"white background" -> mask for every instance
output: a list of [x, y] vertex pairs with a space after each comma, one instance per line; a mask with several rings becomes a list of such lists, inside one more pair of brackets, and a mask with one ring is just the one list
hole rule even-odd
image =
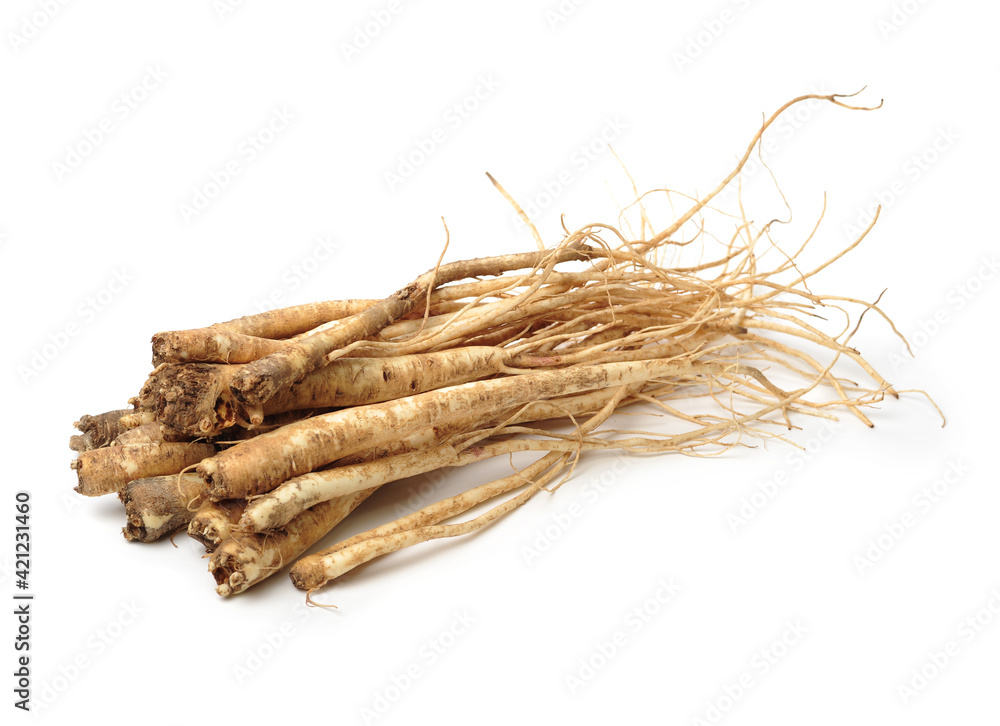
[[[4, 522], [0, 527], [4, 588], [13, 592], [14, 490], [32, 492], [32, 686], [46, 724], [87, 715], [158, 723], [254, 716], [262, 721], [312, 716], [344, 723], [484, 722], [803, 723], [997, 723], [1000, 634], [998, 494], [994, 459], [997, 277], [984, 260], [996, 261], [998, 6], [983, 2], [581, 2], [292, 2], [52, 3], [9, 0], [1, 13], [0, 254], [5, 302]], [[766, 114], [802, 92], [853, 92], [867, 85], [858, 103], [885, 106], [872, 114], [816, 105], [775, 131], [768, 161], [797, 216], [777, 233], [791, 248], [813, 224], [828, 192], [828, 212], [809, 259], [834, 255], [878, 198], [886, 204], [876, 229], [860, 247], [815, 280], [815, 290], [882, 300], [918, 355], [911, 361], [883, 321], [867, 316], [855, 344], [898, 388], [928, 390], [949, 418], [946, 428], [926, 398], [908, 393], [871, 411], [872, 431], [848, 415], [830, 437], [810, 418], [791, 434], [808, 452], [775, 442], [708, 460], [671, 456], [637, 460], [598, 497], [590, 493], [612, 462], [593, 458], [555, 496], [541, 496], [474, 539], [423, 546], [374, 563], [317, 596], [339, 610], [307, 609], [284, 573], [233, 600], [220, 600], [193, 540], [127, 545], [119, 502], [78, 498], [66, 443], [78, 416], [121, 406], [137, 392], [149, 368], [148, 338], [157, 330], [194, 327], [254, 312], [273, 294], [285, 303], [385, 295], [434, 264], [450, 226], [449, 260], [533, 247], [483, 173], [489, 170], [521, 203], [542, 206], [536, 222], [548, 242], [560, 239], [560, 212], [569, 228], [615, 218], [631, 192], [621, 165], [596, 139], [605, 131], [640, 189], [709, 190], [731, 167]], [[325, 543], [387, 520], [427, 479], [378, 493]], [[748, 179], [748, 216], [759, 221], [788, 215], [763, 170]], [[397, 185], [386, 177], [438, 127], [445, 139]], [[731, 516], [763, 486], [784, 476], [788, 481], [735, 533]], [[239, 151], [278, 111], [294, 117], [254, 159]], [[908, 512], [915, 522], [869, 568], [858, 565], [872, 544]], [[453, 473], [428, 501], [502, 473], [505, 464]], [[14, 616], [7, 616], [3, 709], [13, 709]], [[950, 469], [963, 472], [933, 503], [922, 494]], [[242, 170], [216, 195], [208, 183], [234, 159]], [[206, 187], [216, 197], [196, 215], [184, 211]], [[550, 197], [541, 196], [565, 170], [572, 181]], [[654, 599], [671, 580], [679, 590], [665, 606]], [[805, 632], [789, 646], [779, 644], [789, 624]], [[390, 21], [369, 37], [373, 13]], [[657, 612], [642, 621], [628, 615], [637, 607]], [[764, 672], [762, 650], [780, 655]], [[599, 149], [583, 164], [580, 146]], [[454, 103], [477, 107], [457, 117]]]

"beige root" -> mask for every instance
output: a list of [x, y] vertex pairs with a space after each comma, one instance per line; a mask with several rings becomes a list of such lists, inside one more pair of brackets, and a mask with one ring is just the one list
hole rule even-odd
[[[722, 439], [724, 435], [743, 428], [772, 412], [781, 410], [819, 384], [825, 377], [825, 370], [808, 387], [783, 396], [749, 414], [708, 424], [696, 420], [697, 428], [682, 434], [661, 438], [639, 437], [603, 442], [584, 437], [604, 422], [629, 392], [624, 387], [596, 414], [579, 428], [577, 436], [567, 436], [563, 442], [520, 440], [524, 449], [552, 449], [549, 454], [523, 470], [505, 478], [473, 488], [459, 495], [442, 500], [408, 516], [358, 535], [330, 548], [303, 558], [294, 564], [290, 574], [296, 587], [311, 591], [360, 565], [384, 554], [437, 538], [457, 536], [478, 530], [523, 504], [565, 468], [571, 451], [581, 452], [589, 448], [619, 448], [635, 452], [661, 452], [690, 450], [709, 444], [728, 446]], [[473, 520], [454, 525], [436, 526], [441, 522], [496, 497], [528, 485], [527, 490]]]
[[306, 332], [324, 323], [357, 314], [378, 301], [372, 300], [343, 300], [314, 303], [278, 309], [215, 324], [206, 328], [156, 333], [152, 339], [153, 365], [157, 367], [160, 363], [209, 362], [234, 363], [248, 362], [281, 349], [282, 339]]
[[[457, 496], [443, 500], [401, 519], [349, 539], [328, 549], [303, 558], [293, 565], [290, 575], [296, 587], [307, 590], [314, 590], [357, 566], [396, 549], [417, 544], [422, 536], [432, 536], [437, 533], [427, 528], [467, 510], [502, 493], [528, 485], [529, 489], [524, 501], [553, 478], [565, 464], [569, 454], [549, 453], [543, 458], [521, 471], [497, 481], [471, 489]], [[579, 428], [581, 434], [588, 434], [605, 421], [630, 392], [628, 385], [616, 388], [600, 410]], [[499, 512], [490, 521], [506, 512]]]
[[[379, 302], [375, 300], [346, 300], [297, 306], [264, 313], [204, 328], [157, 333], [152, 340], [154, 367], [164, 363], [190, 363], [197, 362], [238, 364], [247, 363], [276, 352], [297, 339], [334, 327], [344, 318], [354, 315]], [[432, 295], [432, 309], [437, 317], [460, 307], [445, 300], [439, 301]], [[303, 330], [304, 326], [316, 323], [315, 327]], [[254, 333], [240, 332], [247, 330], [258, 331]], [[258, 318], [264, 319], [253, 323]]]
[[268, 417], [299, 410], [345, 407], [384, 401], [492, 376], [504, 372], [507, 355], [498, 349], [487, 347], [464, 347], [454, 351], [378, 359], [344, 358], [312, 372], [297, 383], [281, 391], [261, 406], [251, 407], [236, 401], [230, 394], [229, 383], [240, 367], [215, 364], [164, 364], [150, 375], [139, 397], [140, 408], [155, 412], [157, 421], [192, 436], [217, 436], [236, 424], [255, 429]]
[[278, 391], [291, 385], [322, 364], [327, 354], [357, 341], [371, 337], [424, 302], [435, 287], [462, 279], [501, 274], [506, 271], [550, 265], [560, 261], [585, 259], [586, 254], [577, 249], [562, 248], [552, 251], [543, 251], [468, 260], [446, 264], [429, 271], [387, 298], [344, 321], [342, 325], [304, 338], [276, 353], [244, 365], [239, 373], [232, 379], [230, 386], [236, 398], [244, 403], [259, 404], [272, 397]]
[[108, 445], [126, 429], [121, 422], [122, 417], [127, 416], [135, 412], [131, 409], [124, 409], [110, 411], [93, 416], [85, 415], [73, 424], [82, 434], [72, 436], [70, 440], [70, 449], [77, 452], [82, 452], [100, 448]]
[[191, 441], [191, 436], [178, 431], [161, 421], [154, 421], [134, 428], [126, 429], [111, 442], [110, 446], [119, 446], [131, 444], [175, 442]]
[[[386, 457], [367, 457], [364, 462], [352, 464], [338, 462], [338, 466], [290, 479], [273, 490], [250, 501], [240, 521], [240, 527], [248, 531], [263, 532], [282, 526], [303, 511], [318, 503], [445, 467], [459, 467], [489, 458], [519, 451], [558, 448], [558, 443], [520, 440], [479, 443], [480, 438], [506, 433], [513, 424], [578, 416], [598, 411], [617, 394], [614, 388], [545, 401], [534, 402], [514, 411], [508, 411], [496, 429], [475, 432], [449, 443], [425, 448], [416, 446], [409, 452]], [[627, 387], [628, 396], [637, 393], [645, 384], [640, 383]], [[595, 447], [574, 442], [565, 447], [570, 450]], [[618, 403], [619, 408], [638, 399], [629, 398]]]
[[132, 480], [177, 473], [213, 455], [217, 449], [212, 445], [203, 443], [143, 443], [101, 448], [81, 453], [70, 465], [79, 475], [76, 491], [86, 496], [96, 496], [118, 492]]
[[357, 451], [378, 446], [394, 438], [407, 436], [434, 423], [467, 420], [476, 429], [474, 422], [487, 420], [509, 409], [537, 400], [646, 381], [666, 376], [698, 376], [703, 370], [695, 362], [681, 359], [600, 364], [464, 384], [384, 403], [357, 407], [315, 417], [239, 444], [201, 463], [197, 469], [209, 485], [209, 495], [216, 500], [266, 493], [285, 480], [310, 472]]
[[266, 534], [234, 533], [217, 547], [210, 560], [209, 569], [217, 584], [216, 590], [222, 597], [240, 593], [287, 565], [326, 534], [375, 490], [371, 489], [356, 494], [322, 503], [300, 514], [282, 529]]
[[[440, 265], [384, 300], [331, 310], [258, 316], [198, 330], [163, 333], [153, 340], [159, 366], [137, 400], [139, 410], [121, 417], [118, 426], [143, 426], [120, 436], [117, 443], [167, 441], [172, 426], [183, 437], [219, 437], [232, 447], [200, 462], [197, 476], [179, 477], [172, 496], [192, 509], [206, 494], [224, 501], [202, 504], [188, 531], [216, 550], [210, 565], [221, 595], [238, 593], [282, 567], [320, 537], [380, 485], [413, 474], [517, 452], [548, 452], [538, 462], [501, 480], [478, 486], [305, 558], [291, 569], [295, 585], [311, 590], [372, 558], [428, 540], [468, 534], [494, 522], [570, 472], [578, 457], [594, 450], [618, 449], [633, 453], [679, 452], [702, 456], [719, 453], [753, 435], [782, 439], [800, 414], [833, 418], [832, 410], [846, 409], [870, 426], [863, 408], [897, 392], [849, 343], [857, 329], [846, 312], [851, 305], [887, 318], [876, 302], [813, 293], [814, 276], [863, 240], [867, 231], [845, 250], [815, 267], [801, 253], [817, 229], [789, 253], [770, 237], [777, 220], [758, 227], [744, 216], [712, 208], [716, 196], [738, 176], [768, 128], [790, 106], [813, 98], [849, 108], [841, 96], [808, 95], [793, 100], [764, 120], [733, 172], [705, 196], [691, 198], [669, 226], [655, 232], [644, 207], [648, 195], [636, 196], [639, 235], [635, 235], [624, 210], [622, 228], [597, 222], [569, 231], [553, 250]], [[612, 411], [641, 400], [667, 419], [670, 434], [620, 430], [603, 423]], [[346, 406], [256, 436], [275, 414]], [[835, 374], [834, 365], [841, 357], [875, 382], [866, 386]], [[721, 212], [733, 229], [722, 239], [707, 232], [703, 217]], [[158, 516], [175, 516], [166, 503], [157, 502], [140, 537], [157, 534]], [[564, 433], [532, 422], [570, 414], [575, 428]], [[844, 313], [844, 327], [835, 335], [820, 330], [831, 313]], [[684, 246], [694, 243], [701, 256], [690, 266], [676, 264]], [[448, 521], [484, 504], [493, 508], [467, 522]], [[147, 487], [135, 482], [122, 497], [137, 500]], [[678, 193], [656, 189], [672, 206]], [[588, 261], [578, 272], [561, 262]], [[810, 395], [820, 385], [829, 397]], [[575, 417], [593, 414], [582, 427]]]
[[[187, 535], [203, 544], [208, 552], [213, 552], [236, 531], [238, 523], [247, 503], [245, 499], [233, 499], [216, 502], [210, 501], [204, 501], [193, 514], [188, 525]], [[204, 488], [204, 482], [198, 477], [201, 482]]]
[[119, 493], [126, 509], [127, 523], [122, 532], [126, 539], [142, 542], [152, 542], [186, 525], [192, 517], [195, 509], [205, 499], [205, 485], [200, 477], [192, 473], [143, 478], [129, 482]]

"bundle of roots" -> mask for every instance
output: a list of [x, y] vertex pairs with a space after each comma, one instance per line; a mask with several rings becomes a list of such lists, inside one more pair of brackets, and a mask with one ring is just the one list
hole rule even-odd
[[[841, 96], [807, 96], [792, 100], [764, 121], [732, 172], [664, 229], [655, 233], [645, 207], [651, 196], [641, 195], [630, 208], [638, 225], [586, 224], [547, 248], [536, 231], [537, 251], [452, 262], [442, 262], [386, 298], [321, 302], [271, 311], [197, 329], [158, 333], [153, 338], [153, 369], [130, 408], [81, 418], [71, 442], [81, 495], [117, 493], [126, 508], [125, 538], [147, 543], [184, 528], [212, 553], [208, 564], [221, 596], [242, 592], [288, 565], [294, 586], [311, 591], [376, 557], [433, 539], [466, 535], [494, 522], [543, 491], [554, 492], [588, 451], [715, 455], [752, 436], [785, 437], [798, 416], [834, 418], [839, 408], [871, 427], [865, 408], [897, 393], [850, 343], [861, 317], [871, 310], [893, 326], [875, 302], [814, 292], [809, 284], [817, 273], [855, 247], [868, 232], [823, 263], [804, 270], [801, 255], [813, 234], [786, 251], [773, 238], [772, 223], [761, 226], [713, 207], [712, 200], [736, 179], [770, 125], [792, 105], [813, 99], [860, 111]], [[503, 456], [532, 457], [538, 457], [500, 480], [483, 482], [393, 521], [303, 556], [373, 492], [405, 478]], [[657, 431], [611, 429], [608, 418], [628, 407], [658, 415]], [[708, 238], [704, 220], [715, 214], [731, 229], [726, 239]], [[845, 325], [835, 332], [820, 329], [831, 311], [844, 313]], [[869, 379], [864, 384], [845, 379], [838, 371], [847, 362]], [[699, 259], [681, 266], [687, 249], [699, 248]]]

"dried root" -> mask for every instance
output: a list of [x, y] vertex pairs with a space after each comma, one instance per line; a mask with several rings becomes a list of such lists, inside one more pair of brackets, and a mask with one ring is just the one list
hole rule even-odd
[[[376, 557], [428, 541], [478, 532], [527, 502], [539, 491], [557, 489], [591, 450], [715, 456], [751, 437], [784, 438], [800, 416], [832, 418], [841, 410], [872, 426], [865, 409], [899, 393], [850, 342], [863, 316], [874, 312], [898, 334], [879, 304], [813, 290], [821, 272], [863, 241], [871, 227], [846, 248], [817, 264], [807, 264], [804, 252], [817, 229], [788, 251], [772, 237], [778, 221], [757, 226], [742, 213], [713, 208], [721, 191], [736, 180], [768, 129], [787, 108], [812, 99], [855, 110], [843, 95], [807, 95], [792, 100], [764, 120], [732, 172], [702, 198], [684, 197], [688, 207], [657, 232], [646, 207], [659, 194], [673, 206], [678, 194], [662, 189], [638, 197], [616, 225], [597, 223], [570, 230], [552, 247], [525, 253], [441, 263], [381, 300], [332, 301], [278, 310], [196, 329], [158, 333], [153, 339], [154, 368], [131, 409], [81, 419], [72, 441], [81, 494], [119, 493], [126, 506], [126, 538], [147, 542], [183, 526], [212, 553], [209, 567], [221, 596], [239, 593], [292, 563], [382, 485], [439, 469], [473, 465], [487, 458], [538, 451], [542, 458], [504, 478], [483, 483], [300, 559], [289, 570], [295, 586], [311, 591]], [[621, 430], [608, 419], [634, 403], [659, 416], [658, 431]], [[722, 218], [725, 237], [709, 236], [707, 219]], [[490, 508], [464, 521], [460, 517], [483, 505]], [[854, 369], [855, 378], [844, 377], [844, 363]], [[693, 242], [694, 260], [682, 262]]]
[[76, 470], [78, 478], [77, 492], [86, 496], [98, 496], [111, 493], [117, 493], [131, 481], [138, 479], [177, 473], [213, 455], [217, 449], [212, 445], [203, 443], [142, 443], [100, 448], [82, 453], [72, 463], [72, 468]]
[[122, 529], [126, 539], [142, 542], [151, 542], [170, 534], [189, 523], [197, 507], [206, 499], [204, 481], [195, 474], [186, 473], [178, 475], [156, 476], [131, 481], [118, 493], [125, 506], [127, 525]]

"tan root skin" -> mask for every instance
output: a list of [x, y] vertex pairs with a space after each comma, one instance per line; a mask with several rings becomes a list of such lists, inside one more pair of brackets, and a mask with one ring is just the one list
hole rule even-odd
[[100, 448], [108, 445], [126, 429], [121, 422], [122, 417], [135, 413], [132, 409], [120, 409], [91, 416], [86, 414], [73, 424], [82, 434], [70, 437], [70, 449], [77, 452], [82, 452]]
[[71, 463], [78, 476], [77, 492], [86, 496], [96, 496], [118, 492], [131, 481], [148, 477], [175, 474], [213, 455], [216, 450], [213, 445], [201, 443], [147, 443], [108, 447], [82, 453]]
[[127, 429], [120, 434], [111, 442], [111, 446], [118, 446], [130, 444], [176, 442], [190, 441], [191, 437], [176, 430], [160, 421], [155, 421], [133, 428]]
[[[814, 227], [788, 246], [775, 235], [786, 221], [752, 222], [738, 196], [736, 209], [724, 209], [715, 197], [737, 180], [770, 126], [794, 104], [816, 99], [849, 109], [845, 96], [811, 94], [794, 99], [763, 120], [732, 172], [700, 199], [663, 189], [636, 196], [614, 224], [594, 223], [569, 231], [550, 250], [512, 198], [490, 177], [534, 233], [539, 251], [441, 264], [383, 300], [330, 302], [279, 310], [194, 330], [162, 332], [153, 338], [157, 366], [125, 416], [110, 411], [103, 429], [82, 418], [70, 447], [82, 452], [75, 464], [83, 493], [121, 492], [135, 537], [153, 537], [189, 517], [188, 533], [214, 551], [209, 564], [220, 595], [237, 594], [291, 563], [381, 485], [414, 474], [520, 452], [544, 452], [533, 464], [300, 559], [289, 572], [296, 587], [312, 590], [376, 557], [434, 539], [467, 535], [495, 522], [545, 488], [554, 490], [572, 473], [579, 457], [595, 450], [711, 456], [757, 437], [786, 440], [801, 415], [831, 419], [844, 410], [871, 427], [866, 409], [897, 393], [850, 342], [867, 314], [900, 335], [878, 302], [820, 293], [818, 273], [862, 243], [875, 221], [848, 247], [817, 262], [804, 253], [826, 213], [826, 199]], [[642, 402], [667, 424], [655, 432], [624, 430], [607, 417], [633, 402]], [[655, 229], [646, 205], [664, 199], [674, 222]], [[197, 473], [175, 478], [174, 486], [145, 477], [176, 472], [197, 461]], [[491, 509], [465, 522], [451, 520], [487, 502]], [[569, 416], [573, 424], [559, 429], [532, 422]], [[854, 380], [837, 373], [841, 358], [856, 369]], [[722, 234], [710, 231], [712, 219], [722, 219]]]
[[245, 497], [268, 492], [283, 481], [315, 470], [349, 454], [381, 445], [394, 438], [410, 435], [432, 424], [477, 417], [485, 420], [513, 407], [557, 396], [649, 380], [658, 376], [692, 374], [697, 371], [688, 361], [643, 361], [605, 364], [464, 384], [389, 402], [343, 410], [291, 425], [237, 445], [200, 464], [197, 471], [209, 484], [209, 496], [215, 500]]
[[[568, 455], [552, 452], [523, 470], [502, 479], [468, 490], [462, 494], [439, 501], [412, 514], [353, 537], [330, 548], [303, 558], [295, 563], [290, 573], [293, 584], [300, 589], [310, 591], [316, 589], [357, 566], [389, 552], [416, 544], [427, 539], [465, 533], [478, 526], [484, 526], [507, 511], [502, 507], [514, 508], [522, 504], [556, 475], [565, 464]], [[499, 495], [527, 485], [529, 490], [477, 522], [452, 531], [431, 529], [434, 525]], [[612, 390], [600, 409], [578, 428], [580, 435], [588, 434], [602, 424], [627, 397], [635, 392], [635, 384], [619, 386]]]
[[249, 407], [232, 397], [228, 383], [239, 370], [237, 366], [198, 363], [185, 365], [169, 364], [161, 366], [150, 375], [139, 397], [140, 408], [154, 413], [159, 422], [191, 436], [219, 436], [227, 429], [238, 424], [257, 427], [261, 424], [260, 416], [267, 417], [300, 410], [353, 406], [384, 401], [499, 374], [504, 371], [506, 357], [503, 351], [492, 347], [469, 347], [454, 351], [394, 357], [385, 359], [345, 358], [314, 371], [297, 383], [281, 391], [259, 408]]
[[152, 413], [158, 421], [162, 421], [178, 431], [194, 436], [212, 436], [237, 423], [239, 413], [228, 390], [229, 381], [235, 369], [231, 366], [202, 363], [188, 364], [164, 364], [157, 367], [149, 376], [139, 395], [139, 405], [141, 409]]
[[318, 406], [343, 407], [382, 402], [497, 375], [504, 371], [506, 356], [502, 350], [492, 347], [469, 347], [453, 351], [395, 357], [384, 359], [358, 358], [341, 358], [309, 374], [301, 381], [278, 393], [266, 402], [263, 407], [265, 414]]
[[[808, 412], [812, 405], [821, 416], [832, 405], [844, 405], [870, 425], [859, 409], [861, 405], [878, 402], [885, 393], [896, 393], [847, 343], [853, 332], [842, 341], [825, 335], [802, 320], [779, 312], [767, 301], [780, 292], [793, 293], [793, 287], [822, 269], [825, 265], [799, 277], [791, 284], [769, 287], [771, 272], [758, 272], [756, 267], [739, 282], [741, 274], [738, 269], [730, 273], [726, 286], [761, 284], [760, 294], [755, 298], [753, 287], [742, 299], [733, 299], [734, 324], [730, 334], [747, 338], [750, 325], [742, 325], [755, 313], [790, 319], [800, 327], [763, 325], [835, 352], [834, 361], [825, 366], [808, 357], [801, 358], [814, 366], [815, 376], [801, 389], [788, 393], [773, 385], [758, 369], [741, 364], [733, 366], [730, 372], [715, 369], [722, 390], [739, 391], [740, 396], [760, 406], [756, 413], [739, 415], [732, 410], [732, 422], [704, 423], [695, 419], [690, 420], [703, 425], [683, 436], [664, 440], [664, 449], [719, 440], [710, 435], [721, 426], [744, 427], [772, 412], [781, 412], [787, 420], [788, 411]], [[305, 557], [293, 566], [290, 576], [297, 587], [311, 590], [377, 556], [435, 538], [461, 535], [475, 530], [520, 505], [537, 490], [529, 486], [526, 491], [474, 520], [454, 525], [436, 525], [442, 520], [523, 483], [522, 477], [509, 477], [505, 486], [497, 482], [479, 488], [480, 496], [470, 497], [474, 490], [429, 507], [417, 514], [357, 536], [326, 551]], [[805, 96], [790, 102], [766, 120], [734, 172], [706, 197], [699, 201], [669, 228], [654, 237], [647, 245], [651, 247], [665, 242], [699, 211], [737, 175], [766, 128], [790, 105], [812, 98], [822, 98], [843, 106], [838, 96]], [[876, 381], [878, 388], [851, 400], [846, 392], [858, 388], [832, 376], [829, 371], [841, 355], [852, 358]], [[821, 383], [829, 383], [841, 398], [833, 403], [818, 404], [805, 401], [803, 397]], [[560, 454], [553, 453], [541, 460], [534, 471], [522, 473], [529, 478], [542, 474], [545, 466], [558, 466]], [[823, 298], [797, 288], [794, 292], [812, 303], [822, 304]], [[788, 366], [784, 361], [765, 352], [759, 358]], [[876, 305], [850, 299], [868, 310], [878, 310]], [[754, 338], [764, 351], [771, 342]], [[795, 356], [797, 351], [785, 347], [781, 352]], [[740, 389], [736, 389], [736, 376], [741, 377]], [[794, 266], [794, 257], [782, 269]], [[844, 297], [828, 300], [847, 301]], [[547, 350], [542, 345], [535, 350]]]
[[[219, 569], [215, 571], [221, 594], [235, 594], [277, 571], [270, 563], [277, 562], [289, 563], [288, 557], [296, 557], [313, 542], [317, 541], [344, 518], [347, 513], [376, 490], [373, 488], [335, 499], [302, 512], [292, 519], [278, 532], [265, 535], [252, 534], [238, 529], [237, 522], [244, 510], [247, 500], [227, 500], [217, 503], [208, 502], [201, 508], [189, 527], [189, 534], [205, 543], [209, 552], [214, 551], [221, 543], [216, 540], [221, 536], [244, 541], [228, 545], [227, 554], [220, 556]], [[384, 456], [392, 456], [434, 446], [465, 429], [459, 425], [431, 427], [408, 437], [397, 439], [385, 446], [371, 449], [354, 456], [357, 461], [374, 461]], [[194, 532], [205, 527], [206, 521], [215, 528], [209, 541]], [[222, 516], [204, 514], [218, 506], [226, 508]], [[289, 533], [294, 534], [294, 541], [287, 538]], [[276, 538], [272, 534], [282, 535]]]
[[154, 367], [164, 362], [177, 363], [193, 362], [244, 363], [279, 350], [285, 343], [282, 339], [306, 332], [323, 324], [356, 314], [378, 301], [372, 300], [344, 300], [312, 303], [269, 311], [198, 329], [157, 333], [152, 340]]
[[154, 367], [164, 363], [214, 362], [235, 364], [249, 362], [280, 350], [284, 345], [283, 341], [274, 340], [225, 331], [208, 329], [204, 330], [169, 331], [153, 335], [152, 342]]
[[219, 595], [226, 596], [240, 593], [291, 563], [341, 521], [375, 489], [319, 504], [296, 517], [283, 529], [267, 534], [238, 533], [224, 541], [215, 551], [210, 559], [209, 568], [217, 584], [216, 590]]
[[354, 342], [373, 336], [408, 313], [425, 300], [434, 287], [447, 283], [472, 277], [501, 274], [506, 271], [537, 267], [550, 261], [584, 259], [585, 255], [574, 249], [561, 249], [466, 260], [441, 266], [426, 273], [392, 295], [345, 320], [343, 325], [301, 339], [278, 352], [244, 365], [238, 374], [233, 377], [230, 386], [234, 396], [243, 403], [261, 404], [283, 389], [291, 385], [322, 364], [326, 355]]
[[188, 525], [188, 535], [203, 544], [208, 552], [214, 552], [218, 546], [234, 533], [247, 503], [245, 499], [232, 499], [218, 502], [204, 501], [193, 515]]
[[[265, 532], [284, 525], [299, 513], [320, 502], [445, 467], [464, 466], [488, 458], [523, 450], [523, 441], [473, 446], [464, 452], [449, 444], [438, 446], [413, 446], [413, 451], [353, 464], [341, 462], [336, 467], [290, 479], [268, 493], [250, 501], [240, 521], [241, 528], [248, 531]], [[610, 389], [575, 395], [551, 401], [535, 402], [515, 411], [508, 411], [501, 417], [506, 425], [576, 416], [600, 410], [616, 392]], [[627, 388], [630, 394], [641, 389], [643, 384], [639, 383]]]
[[205, 498], [205, 483], [200, 477], [192, 473], [143, 478], [129, 482], [119, 494], [125, 506], [127, 522], [123, 532], [126, 539], [142, 542], [151, 542], [169, 534], [186, 525], [194, 514], [194, 510]]

